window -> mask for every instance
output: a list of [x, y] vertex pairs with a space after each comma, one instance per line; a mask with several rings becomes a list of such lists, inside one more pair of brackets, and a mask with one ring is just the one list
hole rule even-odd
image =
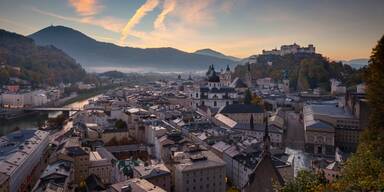
[[214, 106], [216, 107], [217, 106], [217, 102], [215, 100], [214, 102]]

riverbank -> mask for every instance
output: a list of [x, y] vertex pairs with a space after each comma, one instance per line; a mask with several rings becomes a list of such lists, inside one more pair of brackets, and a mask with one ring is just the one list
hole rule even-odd
[[[35, 112], [12, 119], [6, 120], [0, 120], [0, 136], [5, 135], [9, 133], [18, 129], [35, 128], [42, 122], [43, 122], [48, 119], [48, 112]], [[64, 107], [68, 105], [73, 105], [80, 108], [87, 104], [88, 104], [88, 100], [98, 96], [111, 89], [117, 88], [117, 84], [116, 86], [106, 86], [97, 88], [90, 90], [83, 91], [77, 95], [77, 96], [70, 99], [61, 104], [60, 107]]]
[[111, 89], [118, 87], [117, 85], [107, 85], [109, 86], [105, 86], [96, 88], [89, 90], [84, 90], [80, 92], [77, 93], [77, 96], [66, 101], [61, 105], [64, 106], [65, 106], [70, 104], [76, 102], [83, 100], [88, 99], [95, 96], [99, 95]]

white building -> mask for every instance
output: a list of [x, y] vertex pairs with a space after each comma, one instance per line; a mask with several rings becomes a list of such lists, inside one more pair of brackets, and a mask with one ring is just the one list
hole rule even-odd
[[361, 83], [363, 84], [358, 84], [356, 87], [356, 92], [360, 94], [361, 92], [361, 94], [365, 93], [366, 89], [366, 87], [365, 83]]
[[48, 132], [37, 130], [31, 129], [26, 130], [22, 130], [14, 132], [0, 138], [0, 172], [8, 176], [9, 178], [9, 191], [27, 191], [33, 187], [34, 183], [32, 183], [32, 177], [35, 173], [33, 172], [40, 163], [45, 161], [44, 159], [44, 155], [49, 142]]
[[96, 151], [93, 151], [89, 152], [89, 175], [94, 174], [98, 176], [102, 181], [104, 183], [108, 184], [116, 182], [112, 179], [116, 177], [112, 174], [117, 172], [114, 170], [112, 170], [117, 168], [112, 164], [112, 161], [117, 159], [112, 155], [112, 154], [103, 147], [99, 147], [101, 148], [96, 148]]
[[222, 160], [212, 152], [208, 151], [197, 151], [195, 152], [191, 150], [190, 152], [176, 152], [173, 157], [174, 164], [175, 170], [175, 191], [196, 192], [209, 192], [213, 191], [218, 192], [224, 192], [226, 188], [225, 179], [226, 172], [225, 171], [225, 162]]
[[44, 91], [42, 91], [38, 90], [38, 91], [27, 92], [19, 93], [5, 93], [1, 94], [1, 103], [3, 107], [8, 108], [19, 108], [36, 106], [40, 106], [45, 104], [49, 101]]
[[189, 96], [192, 98], [192, 103], [191, 103], [194, 108], [197, 108], [201, 106], [205, 106], [213, 108], [218, 109], [226, 105], [232, 104], [238, 97], [238, 93], [236, 92], [234, 88], [224, 85], [220, 80], [220, 78], [213, 67], [211, 65], [207, 73], [207, 85], [201, 86]]
[[305, 134], [305, 151], [310, 153], [324, 155], [329, 155], [333, 154], [335, 145], [335, 128], [330, 124], [320, 119], [315, 117], [314, 110], [315, 106], [309, 105], [303, 106], [303, 118]]
[[346, 92], [346, 87], [342, 85], [340, 81], [337, 81], [336, 79], [332, 79], [330, 80], [331, 84], [331, 93], [332, 95], [336, 95], [345, 94]]
[[264, 77], [266, 78], [261, 78], [256, 80], [256, 82], [259, 87], [260, 88], [264, 88], [269, 89], [275, 87], [276, 85], [271, 77]]
[[159, 160], [161, 159], [160, 144], [159, 139], [166, 134], [167, 130], [166, 128], [158, 126], [147, 126], [146, 128], [145, 135], [146, 133], [145, 139], [147, 144], [153, 145], [150, 149], [150, 155], [154, 157]]
[[128, 180], [111, 185], [110, 190], [108, 191], [115, 192], [166, 192], [166, 191], [159, 187], [154, 185], [145, 179], [134, 178]]

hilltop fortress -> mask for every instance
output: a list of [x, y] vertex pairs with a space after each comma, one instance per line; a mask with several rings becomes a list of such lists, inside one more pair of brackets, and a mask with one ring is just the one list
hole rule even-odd
[[291, 45], [282, 45], [280, 49], [281, 50], [276, 49], [268, 50], [263, 50], [262, 53], [264, 55], [279, 55], [283, 56], [289, 54], [303, 53], [307, 53], [314, 54], [315, 52], [315, 47], [311, 44], [308, 45], [308, 47], [301, 47], [297, 44], [295, 43]]

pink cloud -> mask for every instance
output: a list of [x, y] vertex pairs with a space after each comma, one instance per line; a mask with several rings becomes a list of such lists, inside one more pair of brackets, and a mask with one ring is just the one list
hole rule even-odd
[[122, 45], [132, 30], [141, 20], [146, 14], [156, 8], [159, 3], [159, 0], [147, 0], [140, 8], [136, 10], [135, 14], [133, 16], [127, 23], [123, 29], [121, 33], [121, 37], [120, 41]]
[[102, 8], [102, 6], [96, 1], [98, 0], [69, 0], [69, 4], [74, 7], [77, 13], [83, 16], [87, 16], [94, 15], [99, 12]]

